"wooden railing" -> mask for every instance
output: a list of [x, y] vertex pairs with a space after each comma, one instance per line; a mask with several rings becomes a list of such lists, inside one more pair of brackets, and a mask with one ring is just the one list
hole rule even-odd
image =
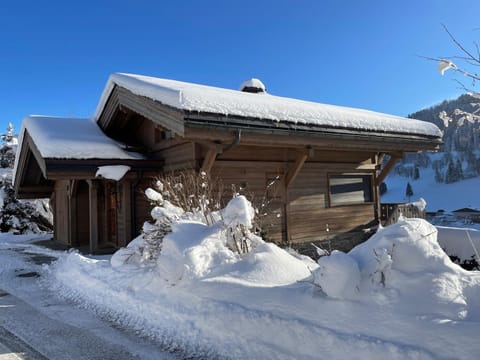
[[401, 215], [408, 218], [420, 218], [425, 219], [425, 211], [420, 209], [416, 206], [411, 204], [401, 203], [381, 203], [381, 222], [383, 226], [389, 225], [397, 222], [400, 216]]

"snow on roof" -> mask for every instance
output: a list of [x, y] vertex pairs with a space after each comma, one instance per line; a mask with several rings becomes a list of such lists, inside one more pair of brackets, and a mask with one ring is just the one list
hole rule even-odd
[[250, 79], [246, 80], [240, 85], [239, 89], [240, 91], [244, 91], [245, 88], [251, 88], [258, 89], [261, 91], [256, 91], [265, 93], [266, 92], [266, 88], [262, 81], [258, 79], [254, 78], [252, 78]]
[[137, 95], [146, 97], [180, 110], [227, 115], [294, 123], [298, 124], [391, 133], [397, 133], [438, 137], [443, 135], [436, 125], [426, 122], [365, 110], [317, 103], [270, 95], [265, 93], [257, 94], [196, 84], [139, 75], [120, 73], [111, 75], [103, 92], [93, 119], [98, 120], [101, 114], [109, 96], [115, 85], [122, 87]]
[[131, 153], [124, 150], [115, 142], [104, 134], [95, 122], [90, 119], [65, 118], [38, 116], [28, 116], [23, 120], [20, 141], [21, 144], [26, 130], [31, 137], [42, 157], [46, 158], [63, 159], [136, 159], [142, 158], [140, 154]]

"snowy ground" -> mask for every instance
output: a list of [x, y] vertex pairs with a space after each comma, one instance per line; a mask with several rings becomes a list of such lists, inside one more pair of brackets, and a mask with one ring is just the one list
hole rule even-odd
[[[222, 229], [217, 225], [208, 226], [197, 221], [184, 221], [174, 225], [172, 234], [165, 238], [162, 254], [153, 266], [112, 261], [107, 257], [84, 256], [76, 252], [60, 252], [33, 246], [28, 238], [3, 235], [0, 240], [1, 257], [0, 288], [23, 299], [48, 317], [70, 323], [81, 328], [100, 327], [93, 316], [97, 315], [124, 328], [132, 329], [152, 343], [186, 357], [250, 359], [346, 359], [475, 359], [480, 349], [478, 338], [480, 330], [480, 273], [465, 271], [450, 262], [437, 243], [435, 228], [421, 220], [408, 220], [382, 230], [370, 240], [347, 254], [335, 252], [317, 263], [291, 254], [273, 245], [259, 241], [255, 249], [247, 255], [234, 255], [224, 246]], [[129, 351], [145, 359], [153, 353], [148, 346], [124, 340], [103, 325], [96, 333], [105, 333], [103, 340], [119, 351]], [[52, 265], [36, 266], [25, 264], [23, 251], [59, 258]], [[40, 277], [18, 278], [18, 270], [39, 272]], [[67, 303], [75, 303], [79, 308], [74, 319], [66, 309]], [[11, 330], [27, 333], [18, 320]]]
[[421, 198], [425, 199], [427, 203], [427, 211], [435, 212], [442, 209], [448, 212], [463, 208], [469, 208], [480, 209], [480, 196], [477, 195], [480, 184], [480, 177], [459, 181], [451, 184], [437, 183], [434, 179], [434, 171], [431, 169], [426, 169], [420, 168], [421, 175], [420, 179], [415, 180], [397, 175], [390, 175], [386, 180], [388, 191], [382, 196], [381, 201], [384, 203], [409, 202], [409, 199], [405, 196], [407, 183], [411, 184], [414, 194], [411, 201]]
[[[63, 252], [51, 250], [31, 244], [32, 242], [51, 237], [43, 235], [14, 235], [3, 233], [0, 236], [0, 359], [62, 360], [71, 359], [110, 359], [114, 360], [131, 359], [172, 359], [177, 358], [127, 331], [122, 331], [108, 322], [100, 319], [93, 314], [59, 297], [41, 284], [46, 270], [39, 264], [68, 256]], [[3, 344], [16, 355], [8, 355]]]

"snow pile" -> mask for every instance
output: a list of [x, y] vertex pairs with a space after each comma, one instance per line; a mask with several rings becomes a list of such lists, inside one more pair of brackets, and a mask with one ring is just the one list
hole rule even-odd
[[320, 286], [325, 293], [332, 298], [345, 299], [353, 298], [355, 293], [358, 289], [361, 280], [359, 267], [356, 261], [351, 257], [340, 251], [334, 250], [330, 256], [323, 256], [318, 261], [319, 267], [314, 273], [314, 283]]
[[256, 78], [252, 78], [247, 80], [246, 80], [240, 85], [239, 90], [242, 91], [252, 92], [256, 93], [260, 92], [262, 93], [266, 93], [266, 88], [262, 81]]
[[[112, 256], [111, 265], [120, 270], [124, 266], [150, 267], [166, 285], [184, 285], [190, 282], [217, 279], [234, 279], [248, 282], [254, 286], [270, 286], [290, 284], [308, 277], [310, 273], [305, 263], [273, 244], [268, 244], [248, 230], [252, 228], [254, 210], [250, 202], [243, 196], [235, 196], [221, 212], [214, 224], [208, 225], [199, 214], [185, 212], [168, 201], [162, 199], [160, 194], [154, 190], [150, 189], [146, 192], [150, 199], [162, 200], [162, 206], [155, 206], [151, 213], [155, 224], [145, 223], [144, 234], [149, 234], [149, 232], [168, 221], [168, 232], [162, 236], [159, 256], [146, 255], [145, 250], [148, 246], [145, 235], [134, 240], [127, 248], [121, 249]], [[242, 254], [232, 242], [242, 240], [247, 242], [248, 253]]]
[[[403, 218], [396, 224], [381, 229], [369, 240], [353, 249], [348, 254], [333, 252], [330, 256], [319, 258], [319, 268], [313, 272], [316, 283], [320, 285], [326, 294], [335, 298], [386, 302], [404, 312], [428, 314], [453, 319], [471, 318], [472, 304], [480, 303], [478, 297], [480, 282], [477, 274], [473, 274], [465, 271], [453, 263], [437, 242], [437, 229], [424, 220]], [[473, 286], [476, 296], [468, 296]]]
[[97, 171], [95, 175], [97, 177], [103, 177], [103, 178], [117, 181], [121, 180], [126, 173], [130, 170], [130, 166], [122, 165], [112, 165], [108, 166], [104, 166], [98, 167]]
[[[403, 219], [397, 224], [379, 230], [375, 236], [349, 253], [334, 252], [319, 259], [318, 264], [259, 239], [248, 253], [240, 254], [228, 247], [228, 234], [222, 219], [209, 225], [186, 213], [173, 209], [162, 211], [173, 220], [171, 230], [163, 239], [160, 255], [153, 261], [118, 261], [115, 267], [113, 259], [85, 257], [77, 252], [64, 253], [57, 262], [45, 268], [44, 282], [53, 292], [160, 343], [162, 347], [188, 357], [209, 358], [313, 359], [322, 358], [343, 359], [355, 354], [356, 358], [392, 359], [472, 358], [478, 350], [478, 342], [474, 334], [480, 332], [480, 273], [464, 271], [449, 260], [436, 241], [436, 229], [425, 221], [417, 219]], [[222, 212], [229, 219], [244, 225], [251, 219], [248, 202], [237, 198]], [[141, 236], [129, 247], [139, 249], [145, 244]]]
[[427, 202], [422, 198], [418, 198], [420, 199], [414, 202], [409, 203], [409, 205], [411, 205], [417, 207], [419, 211], [425, 211], [427, 206]]

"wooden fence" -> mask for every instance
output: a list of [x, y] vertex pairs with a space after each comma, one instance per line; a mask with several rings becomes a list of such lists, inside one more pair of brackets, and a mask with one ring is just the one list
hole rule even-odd
[[425, 219], [425, 211], [420, 209], [416, 206], [411, 204], [401, 203], [381, 203], [381, 222], [383, 226], [389, 225], [397, 222], [400, 216], [401, 215], [408, 218], [420, 218]]

